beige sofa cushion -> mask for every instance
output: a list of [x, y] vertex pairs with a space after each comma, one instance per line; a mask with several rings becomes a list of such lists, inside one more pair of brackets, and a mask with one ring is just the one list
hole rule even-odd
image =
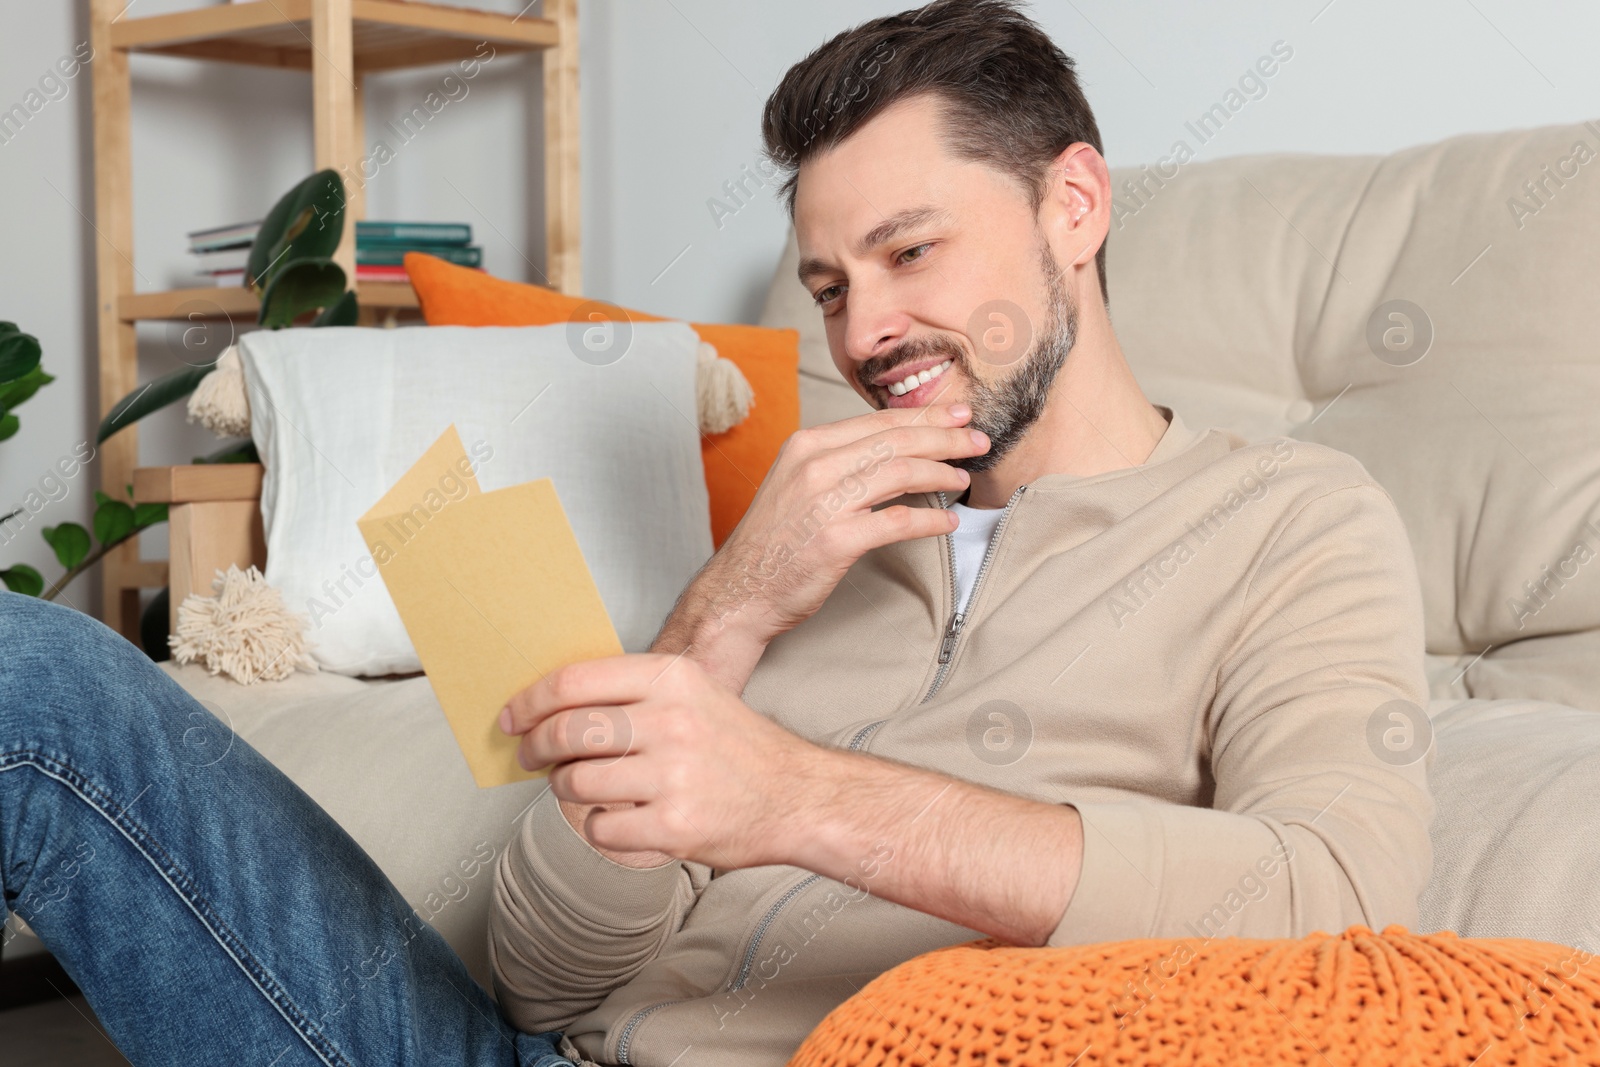
[[[1108, 254], [1113, 315], [1126, 352], [1142, 381], [1203, 369], [1218, 381], [1312, 401], [1318, 414], [1293, 434], [1354, 454], [1393, 496], [1411, 534], [1424, 589], [1430, 653], [1466, 654], [1534, 637], [1600, 629], [1600, 568], [1578, 560], [1600, 556], [1600, 501], [1600, 342], [1593, 308], [1600, 278], [1600, 123], [1463, 137], [1380, 157], [1268, 156], [1192, 164], [1138, 202], [1123, 184], [1139, 174], [1114, 172], [1123, 203], [1137, 206], [1111, 233]], [[1421, 307], [1432, 344], [1378, 357], [1369, 341], [1369, 323], [1403, 326], [1378, 311], [1395, 299]], [[1584, 668], [1583, 688], [1600, 694], [1600, 658]], [[1524, 582], [1545, 583], [1549, 594], [1531, 601]], [[1547, 565], [1564, 575], [1558, 584], [1545, 577]]]
[[1433, 872], [1419, 902], [1419, 931], [1452, 930], [1465, 937], [1520, 937], [1600, 951], [1600, 908], [1593, 888], [1600, 884], [1600, 846], [1593, 831], [1600, 826], [1600, 717], [1593, 712], [1528, 700], [1433, 701], [1429, 710], [1438, 750], [1429, 778], [1437, 809], [1430, 835], [1434, 851]]

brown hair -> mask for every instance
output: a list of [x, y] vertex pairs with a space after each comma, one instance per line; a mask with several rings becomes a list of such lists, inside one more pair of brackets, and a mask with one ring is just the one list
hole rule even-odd
[[[1094, 116], [1075, 74], [1073, 61], [1010, 0], [938, 0], [926, 6], [870, 21], [837, 35], [790, 69], [764, 106], [763, 127], [766, 153], [775, 164], [790, 172], [781, 189], [792, 218], [798, 167], [809, 158], [836, 145], [889, 105], [921, 93], [936, 93], [943, 105], [947, 146], [961, 157], [994, 165], [1021, 180], [1036, 211], [1046, 195], [1050, 163], [1069, 145], [1083, 141], [1101, 152], [1101, 140]], [[1103, 297], [1106, 291], [1104, 242], [1095, 257]]]

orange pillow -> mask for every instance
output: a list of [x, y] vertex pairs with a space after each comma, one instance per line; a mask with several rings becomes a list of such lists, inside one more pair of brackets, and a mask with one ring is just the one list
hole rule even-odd
[[1595, 957], [1579, 948], [1516, 938], [1464, 938], [1448, 931], [1417, 935], [1394, 923], [1377, 933], [1357, 923], [1335, 937], [1320, 931], [1299, 939], [1143, 939], [1059, 948], [1020, 948], [984, 939], [926, 953], [885, 972], [832, 1011], [805, 1040], [787, 1067], [964, 1067], [977, 1064], [1073, 1064], [1079, 1066], [1222, 1064], [1231, 1067], [1278, 1067], [1284, 1065], [1459, 1067], [1463, 1065], [1600, 1063], [1600, 976], [1584, 969]]
[[[713, 545], [720, 546], [740, 520], [787, 437], [799, 429], [798, 365], [798, 331], [741, 325], [691, 324], [701, 339], [715, 347], [719, 355], [736, 364], [753, 389], [755, 401], [746, 420], [722, 434], [701, 436], [701, 450], [710, 502]], [[570, 296], [540, 286], [504, 280], [421, 253], [407, 253], [403, 261], [428, 325], [489, 326], [535, 326], [564, 322], [589, 299]], [[636, 321], [666, 321], [659, 317], [623, 308]]]

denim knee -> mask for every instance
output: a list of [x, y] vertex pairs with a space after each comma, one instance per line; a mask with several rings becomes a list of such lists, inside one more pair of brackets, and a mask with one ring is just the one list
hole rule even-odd
[[138, 695], [172, 683], [139, 649], [102, 623], [76, 610], [14, 593], [0, 591], [0, 752], [8, 749], [25, 736], [37, 740], [54, 725], [92, 727], [101, 735], [106, 727], [126, 721]]

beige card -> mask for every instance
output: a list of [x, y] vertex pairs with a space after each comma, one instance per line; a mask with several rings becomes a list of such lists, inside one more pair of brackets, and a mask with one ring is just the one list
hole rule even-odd
[[498, 715], [508, 698], [564, 664], [623, 652], [551, 481], [543, 479], [485, 493], [479, 489], [457, 431], [452, 425], [358, 523], [478, 786], [485, 788], [542, 776], [546, 771], [524, 771], [515, 760], [518, 738], [505, 736], [498, 728]]

